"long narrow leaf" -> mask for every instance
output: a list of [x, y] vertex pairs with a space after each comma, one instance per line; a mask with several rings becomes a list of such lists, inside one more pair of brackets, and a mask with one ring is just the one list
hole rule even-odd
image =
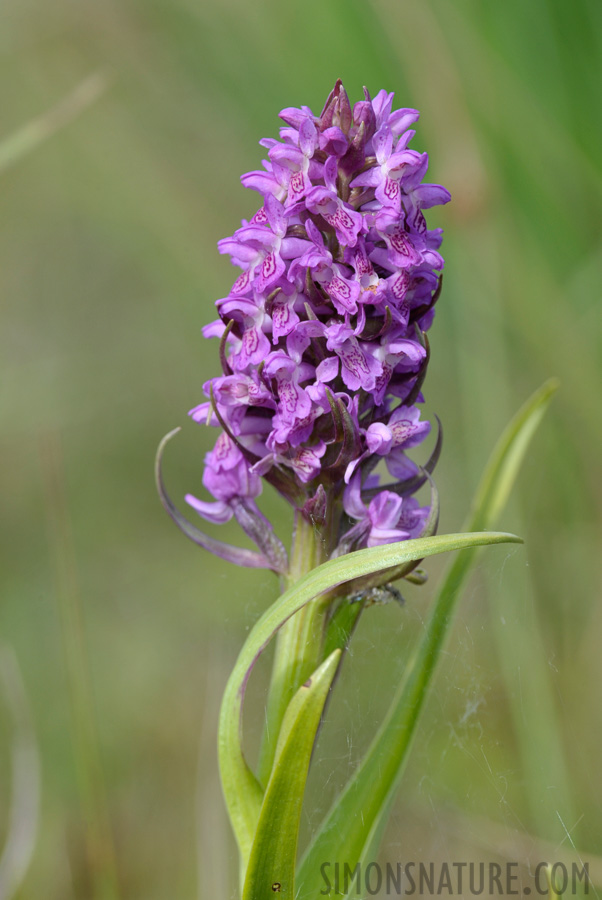
[[479, 530], [491, 527], [501, 514], [517, 476], [528, 446], [543, 417], [551, 399], [557, 390], [560, 382], [556, 379], [550, 379], [527, 400], [511, 421], [501, 436], [493, 451], [485, 469], [473, 501], [471, 512], [465, 525], [467, 530]]
[[325, 563], [310, 572], [281, 596], [262, 616], [255, 625], [243, 647], [226, 687], [221, 707], [218, 740], [220, 770], [225, 798], [239, 847], [242, 867], [244, 871], [251, 848], [263, 798], [263, 791], [245, 759], [242, 747], [242, 708], [246, 685], [254, 664], [277, 630], [295, 613], [314, 598], [340, 585], [371, 573], [444, 552], [497, 543], [520, 542], [520, 538], [509, 533], [481, 533], [442, 535], [400, 542], [354, 552]]
[[328, 693], [337, 669], [341, 651], [336, 649], [297, 692], [287, 708], [279, 737], [274, 764], [263, 802], [248, 866], [242, 900], [268, 900], [277, 892], [286, 897], [294, 898], [294, 882], [299, 826], [304, 792], [315, 738]]
[[[299, 899], [313, 897], [325, 885], [320, 880], [320, 867], [324, 862], [354, 865], [365, 859], [366, 849], [382, 821], [401, 778], [417, 723], [439, 655], [449, 628], [455, 601], [468, 574], [477, 551], [475, 546], [466, 553], [456, 557], [451, 564], [436, 597], [432, 614], [415, 656], [408, 668], [387, 716], [366, 755], [320, 829], [306, 855], [299, 872]], [[534, 394], [520, 410], [507, 427], [493, 452], [478, 489], [468, 524], [470, 528], [488, 528], [503, 508], [529, 443], [557, 386], [556, 381], [550, 381]]]

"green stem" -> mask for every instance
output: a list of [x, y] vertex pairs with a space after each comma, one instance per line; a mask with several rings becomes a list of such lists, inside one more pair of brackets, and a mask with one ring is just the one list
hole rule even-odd
[[[281, 627], [277, 638], [267, 705], [266, 720], [258, 768], [258, 777], [263, 784], [267, 783], [273, 764], [276, 745], [283, 718], [289, 702], [300, 686], [304, 684], [322, 661], [322, 624], [326, 604], [323, 597], [318, 597], [298, 612]], [[302, 577], [325, 560], [326, 552], [320, 532], [297, 511], [295, 519], [291, 564], [287, 587], [291, 587]]]

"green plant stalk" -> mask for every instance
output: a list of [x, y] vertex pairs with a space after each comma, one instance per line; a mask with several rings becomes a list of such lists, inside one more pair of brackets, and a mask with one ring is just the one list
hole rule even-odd
[[240, 653], [226, 686], [221, 706], [218, 733], [218, 744], [220, 771], [225, 800], [240, 851], [241, 869], [245, 869], [255, 834], [265, 792], [247, 762], [243, 751], [242, 732], [242, 711], [246, 685], [256, 661], [280, 628], [294, 615], [306, 605], [342, 585], [356, 580], [372, 573], [442, 553], [476, 546], [521, 541], [516, 536], [505, 533], [482, 532], [475, 534], [450, 534], [403, 541], [353, 552], [326, 562], [304, 575], [295, 585], [284, 592], [272, 606], [267, 609], [252, 629]]
[[[267, 704], [266, 720], [258, 765], [258, 776], [261, 783], [266, 785], [272, 769], [279, 734], [286, 710], [292, 697], [316, 669], [322, 660], [322, 642], [323, 620], [327, 602], [324, 597], [318, 597], [304, 607], [282, 626], [277, 637]], [[298, 510], [295, 515], [291, 564], [286, 587], [291, 588], [307, 573], [322, 563], [326, 559], [325, 549], [319, 532]]]
[[277, 893], [290, 897], [295, 897], [294, 884], [299, 826], [307, 776], [316, 735], [329, 691], [339, 665], [341, 651], [337, 648], [298, 690], [287, 707], [276, 750], [275, 760], [263, 801], [247, 869], [243, 891], [243, 900], [267, 900]]
[[326, 860], [331, 863], [349, 863], [352, 867], [364, 857], [365, 835], [356, 828], [355, 817], [349, 815], [349, 805], [361, 810], [364, 821], [377, 825], [382, 809], [387, 807], [396, 791], [403, 773], [408, 754], [434, 671], [451, 621], [461, 582], [475, 552], [468, 549], [464, 554], [455, 558], [451, 565], [444, 589], [440, 594], [423, 639], [408, 668], [388, 714], [377, 734], [358, 773], [361, 777], [353, 777], [338, 800], [322, 833], [324, 838], [311, 847], [301, 866], [299, 874], [300, 898], [312, 896], [307, 890], [307, 886], [314, 883], [321, 864]]
[[[301, 864], [298, 877], [299, 899], [314, 897], [321, 864], [325, 861], [347, 863], [353, 868], [357, 862], [367, 859], [368, 848], [374, 848], [373, 837], [386, 816], [402, 776], [417, 725], [462, 586], [469, 573], [477, 550], [474, 546], [454, 559], [450, 565], [435, 599], [434, 608], [420, 644], [405, 674], [387, 715], [365, 757], [324, 822]], [[557, 387], [557, 381], [551, 380], [545, 384], [525, 403], [505, 430], [493, 452], [478, 488], [466, 526], [471, 532], [490, 527], [504, 507], [527, 448]]]

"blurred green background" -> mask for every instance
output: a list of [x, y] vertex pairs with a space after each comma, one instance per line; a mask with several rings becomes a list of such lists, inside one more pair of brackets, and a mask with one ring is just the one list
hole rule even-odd
[[[602, 199], [602, 6], [598, 0], [307, 0], [303, 3], [182, 0], [4, 0], [0, 17], [0, 150], [1, 454], [0, 641], [16, 653], [31, 708], [42, 766], [41, 817], [33, 860], [18, 898], [120, 897], [135, 900], [229, 897], [235, 888], [235, 854], [222, 808], [214, 746], [217, 708], [227, 674], [250, 625], [277, 593], [272, 575], [232, 568], [190, 544], [164, 515], [153, 489], [152, 462], [159, 437], [179, 423], [185, 427], [167, 452], [165, 475], [173, 497], [201, 490], [202, 459], [213, 435], [187, 421], [187, 410], [202, 400], [202, 383], [217, 370], [217, 349], [199, 333], [234, 278], [215, 245], [257, 207], [257, 195], [241, 189], [239, 174], [259, 166], [261, 137], [276, 135], [281, 107], [308, 104], [318, 113], [337, 76], [342, 78], [353, 102], [366, 86], [396, 91], [397, 105], [418, 107], [423, 114], [413, 146], [430, 151], [432, 179], [450, 188], [454, 202], [430, 214], [429, 223], [445, 227], [446, 280], [433, 331], [426, 407], [443, 419], [446, 443], [436, 477], [443, 504], [441, 531], [459, 530], [488, 451], [515, 408], [549, 376], [558, 375], [562, 386], [529, 454], [503, 527], [525, 536], [525, 548], [487, 550], [461, 604], [382, 851], [384, 860], [523, 858], [529, 849], [602, 853], [600, 538]], [[406, 607], [374, 607], [364, 617], [318, 747], [302, 826], [307, 837], [375, 730], [429, 606], [429, 584], [405, 591]], [[0, 700], [0, 838], [6, 837], [11, 789], [9, 704]], [[263, 667], [256, 676], [246, 715], [252, 742], [262, 718]], [[285, 537], [290, 518], [277, 500], [266, 496], [266, 508]], [[442, 561], [428, 565], [433, 582]]]

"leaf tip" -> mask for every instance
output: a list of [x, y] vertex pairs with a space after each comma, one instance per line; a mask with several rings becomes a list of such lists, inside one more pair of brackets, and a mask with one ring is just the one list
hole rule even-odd
[[556, 376], [552, 376], [544, 382], [538, 392], [534, 396], [538, 398], [539, 404], [546, 405], [548, 404], [554, 395], [559, 389], [561, 385], [560, 379]]
[[552, 376], [546, 381], [542, 387], [542, 389], [547, 389], [551, 394], [557, 391], [561, 384], [560, 378], [557, 376]]
[[524, 538], [521, 537], [512, 533], [498, 532], [494, 534], [496, 534], [500, 542], [509, 543], [525, 544]]

